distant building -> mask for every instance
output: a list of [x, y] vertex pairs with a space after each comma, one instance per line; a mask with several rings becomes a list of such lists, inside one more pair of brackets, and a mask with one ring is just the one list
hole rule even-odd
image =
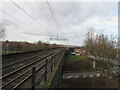
[[85, 50], [82, 48], [78, 49], [74, 49], [75, 54], [76, 53], [80, 53], [78, 54], [83, 55], [85, 54]]

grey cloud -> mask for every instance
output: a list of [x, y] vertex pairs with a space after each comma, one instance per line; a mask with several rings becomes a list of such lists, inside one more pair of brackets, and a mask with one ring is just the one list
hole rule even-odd
[[12, 23], [8, 20], [4, 20], [4, 19], [0, 21], [0, 25], [7, 26], [13, 25], [15, 23]]
[[[117, 3], [103, 3], [97, 2], [99, 3], [89, 2], [90, 3], [82, 2], [63, 2], [57, 3], [59, 2], [53, 2], [51, 3], [56, 13], [57, 20], [61, 27], [61, 31], [57, 28], [55, 22], [49, 9], [49, 8], [46, 3], [41, 3], [39, 2], [37, 3], [41, 8], [43, 12], [43, 14], [37, 5], [33, 2], [15, 2], [19, 5], [26, 11], [36, 19], [40, 24], [37, 23], [29, 17], [22, 11], [14, 5], [11, 3], [4, 3], [3, 7], [2, 9], [14, 16], [24, 22], [23, 24], [18, 21], [13, 19], [6, 15], [5, 15], [2, 17], [4, 21], [1, 22], [5, 25], [13, 24], [10, 22], [16, 23], [19, 27], [20, 33], [22, 37], [22, 34], [37, 36], [57, 36], [57, 34], [62, 38], [67, 38], [71, 40], [71, 42], [75, 43], [76, 44], [82, 44], [84, 36], [85, 36], [86, 27], [89, 27], [89, 25], [82, 25], [86, 22], [92, 18], [100, 18], [101, 20], [105, 20], [103, 19], [109, 17], [109, 21], [111, 17], [112, 19], [111, 13], [116, 12], [117, 12], [116, 7], [117, 9]], [[12, 37], [9, 35], [11, 34], [9, 31], [8, 33], [8, 37]], [[16, 33], [15, 29], [13, 29], [13, 33]], [[105, 27], [101, 26], [101, 30], [103, 28]], [[109, 29], [107, 26], [106, 29]], [[25, 38], [20, 38], [23, 39]]]

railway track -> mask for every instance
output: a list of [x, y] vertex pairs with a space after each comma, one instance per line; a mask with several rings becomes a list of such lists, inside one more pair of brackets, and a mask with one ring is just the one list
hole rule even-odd
[[[39, 70], [39, 74], [37, 75], [42, 75], [41, 73], [45, 72], [44, 71], [44, 69], [40, 69], [44, 67], [45, 63], [45, 59], [49, 57], [49, 61], [50, 59], [54, 54], [55, 57], [56, 53], [60, 52], [59, 48], [58, 50], [52, 50], [48, 52], [45, 53], [45, 52], [41, 54], [33, 56], [30, 57], [26, 59], [20, 60], [14, 63], [14, 65], [12, 62], [12, 66], [15, 67], [15, 66], [18, 67], [13, 69], [15, 70], [11, 69], [12, 70], [14, 70], [6, 74], [4, 73], [3, 77], [1, 78], [2, 80], [2, 87], [3, 89], [8, 88], [12, 88], [10, 89], [18, 87], [18, 86], [22, 84], [19, 84], [22, 82], [23, 84], [23, 80], [24, 82], [26, 78], [27, 79], [31, 77], [31, 70], [33, 65], [37, 67], [36, 70], [37, 73]], [[10, 67], [11, 65], [11, 64], [7, 66], [3, 66], [3, 70], [6, 71], [6, 69]], [[25, 61], [25, 62], [23, 65], [22, 63]], [[18, 64], [19, 62], [20, 66]]]
[[[14, 55], [8, 56], [7, 55], [5, 56], [6, 55], [2, 56], [2, 64], [3, 66], [7, 64], [8, 63], [9, 64], [14, 61], [28, 57], [30, 57], [32, 54], [32, 56], [35, 55], [39, 54], [40, 53], [48, 51], [49, 50], [42, 50], [34, 52], [30, 52], [23, 54], [25, 53], [18, 55], [19, 56], [12, 54]], [[8, 58], [9, 56], [9, 60]]]
[[38, 54], [31, 56], [27, 57], [23, 59], [12, 60], [11, 63], [4, 64], [2, 67], [3, 71], [3, 75], [4, 75], [10, 72], [23, 66], [28, 63], [32, 62], [32, 61], [37, 59], [41, 57], [41, 56], [45, 54], [53, 51], [54, 50], [50, 50], [46, 52], [46, 51], [41, 52]]
[[36, 51], [32, 52], [25, 52], [12, 54], [2, 55], [3, 62], [5, 62], [13, 60], [19, 58], [24, 58], [24, 55], [26, 58], [26, 56], [34, 53], [41, 52], [39, 51], [34, 52]]

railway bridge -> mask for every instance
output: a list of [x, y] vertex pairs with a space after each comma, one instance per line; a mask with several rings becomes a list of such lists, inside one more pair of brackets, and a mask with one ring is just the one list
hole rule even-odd
[[59, 88], [60, 83], [61, 83], [63, 72], [64, 65], [65, 61], [64, 59], [66, 54], [66, 48], [54, 48], [52, 49], [48, 49], [35, 51], [20, 53], [13, 54], [7, 55], [3, 55], [2, 58], [2, 78], [1, 76], [0, 80], [2, 80], [2, 84], [1, 88], [4, 90], [5, 89], [10, 89], [27, 88], [33, 89], [40, 88]]

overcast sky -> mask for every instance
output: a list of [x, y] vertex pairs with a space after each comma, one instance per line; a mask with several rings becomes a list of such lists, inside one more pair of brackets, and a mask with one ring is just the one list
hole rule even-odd
[[[96, 32], [102, 32], [109, 35], [111, 34], [117, 36], [118, 36], [118, 3], [116, 2], [52, 2], [50, 3], [52, 8], [58, 24], [60, 28], [59, 30], [58, 27], [56, 23], [55, 22], [49, 7], [46, 2], [36, 2], [33, 0], [33, 2], [21, 2], [18, 0], [16, 0], [20, 2], [16, 2], [13, 0], [16, 4], [20, 6], [23, 10], [27, 12], [30, 16], [29, 16], [9, 0], [8, 1], [10, 2], [2, 2], [2, 6], [0, 8], [0, 15], [2, 16], [0, 19], [0, 24], [5, 27], [6, 31], [6, 40], [20, 41], [24, 41], [35, 42], [39, 40], [46, 41], [48, 41], [50, 37], [58, 37], [63, 39], [65, 38], [69, 40], [67, 41], [51, 41], [54, 43], [75, 44], [73, 45], [83, 45], [83, 41], [85, 37], [85, 35], [87, 28], [92, 27], [96, 28]], [[13, 17], [11, 17], [2, 12], [1, 10], [2, 10], [8, 14], [9, 14]], [[30, 17], [31, 15], [34, 19], [34, 20]]]

